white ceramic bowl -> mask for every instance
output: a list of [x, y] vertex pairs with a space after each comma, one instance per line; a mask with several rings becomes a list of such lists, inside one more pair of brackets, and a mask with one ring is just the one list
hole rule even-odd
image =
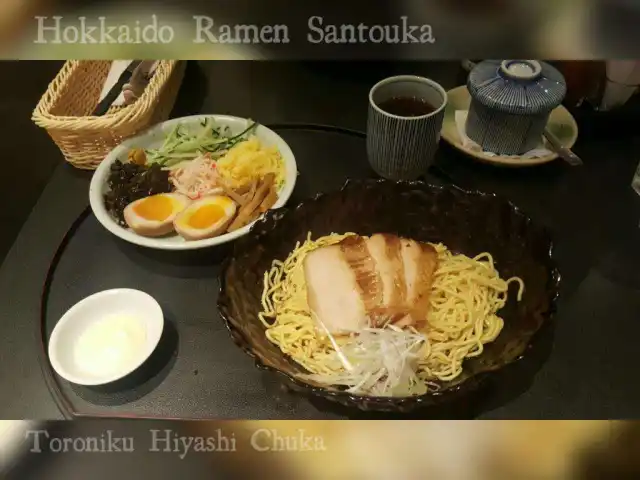
[[[151, 296], [141, 291], [130, 289], [114, 289], [100, 292], [83, 299], [66, 312], [57, 323], [50, 337], [48, 349], [51, 365], [60, 376], [73, 383], [90, 386], [107, 384], [127, 376], [143, 364], [157, 347], [163, 331], [164, 319], [161, 307]], [[85, 365], [79, 364], [75, 354], [75, 349], [84, 332], [99, 322], [115, 321], [123, 317], [131, 317], [137, 319], [144, 332], [143, 340], [130, 357], [115, 370], [105, 373], [94, 373]]]
[[[232, 134], [239, 134], [250, 125], [250, 120], [237, 117], [221, 115], [197, 115], [170, 120], [154, 126], [145, 133], [124, 142], [112, 151], [98, 167], [92, 178], [89, 195], [92, 211], [100, 223], [113, 234], [128, 242], [150, 248], [165, 250], [193, 250], [223, 244], [236, 239], [248, 233], [252, 225], [250, 224], [233, 232], [208, 239], [193, 241], [186, 241], [177, 234], [160, 238], [143, 237], [126, 228], [121, 227], [111, 216], [104, 205], [104, 194], [107, 190], [107, 182], [111, 165], [118, 159], [125, 160], [130, 149], [135, 148], [152, 148], [159, 147], [167, 135], [178, 125], [200, 125], [204, 119], [212, 119], [217, 126], [228, 127]], [[274, 146], [279, 150], [285, 165], [285, 180], [277, 201], [272, 208], [280, 208], [288, 201], [294, 189], [297, 177], [297, 167], [294, 155], [284, 140], [273, 131], [259, 124], [254, 133], [266, 147]]]

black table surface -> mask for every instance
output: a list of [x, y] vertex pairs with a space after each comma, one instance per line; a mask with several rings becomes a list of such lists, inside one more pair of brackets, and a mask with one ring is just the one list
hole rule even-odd
[[[91, 214], [81, 216], [57, 257], [48, 282], [44, 329], [48, 338], [59, 319], [72, 305], [95, 292], [116, 288], [133, 288], [143, 290], [158, 300], [164, 313], [165, 323], [163, 338], [151, 359], [131, 377], [101, 388], [78, 386], [55, 377], [61, 390], [61, 408], [75, 415], [88, 415], [191, 419], [246, 418], [289, 418], [312, 419], [326, 418], [331, 413], [318, 410], [302, 398], [284, 393], [274, 376], [258, 370], [244, 353], [234, 345], [216, 308], [222, 259], [230, 253], [232, 244], [189, 252], [166, 252], [137, 247], [114, 237]], [[374, 177], [365, 155], [365, 139], [362, 135], [325, 128], [272, 126], [295, 152], [299, 173], [290, 202], [295, 204], [326, 189], [337, 190], [350, 178]], [[78, 258], [91, 259], [79, 263]]]
[[[640, 337], [640, 228], [640, 199], [629, 186], [640, 155], [636, 139], [611, 132], [604, 136], [582, 124], [583, 132], [574, 150], [586, 161], [583, 168], [571, 168], [559, 161], [534, 169], [506, 170], [476, 164], [444, 144], [438, 153], [437, 164], [458, 186], [499, 193], [509, 198], [538, 221], [549, 226], [556, 241], [556, 252], [563, 278], [554, 347], [531, 386], [518, 397], [484, 412], [482, 418], [640, 418], [640, 386], [631, 373], [639, 362], [634, 339]], [[331, 124], [362, 131], [366, 126], [366, 92], [375, 81], [394, 72], [426, 74], [450, 88], [460, 82], [458, 64], [358, 65], [251, 63], [210, 63], [190, 68], [174, 114], [227, 113], [254, 118], [266, 124], [295, 122]], [[49, 264], [64, 234], [86, 207], [90, 175], [60, 164], [0, 269], [0, 360], [0, 418], [62, 418], [41, 373], [38, 358], [40, 295]], [[262, 409], [248, 405], [239, 410], [241, 416], [261, 416]], [[233, 405], [225, 416], [234, 416]], [[78, 263], [91, 260], [79, 257]]]

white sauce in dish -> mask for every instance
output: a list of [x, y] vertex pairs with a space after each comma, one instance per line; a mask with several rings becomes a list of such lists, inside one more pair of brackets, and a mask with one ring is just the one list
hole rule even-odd
[[117, 316], [106, 318], [89, 326], [80, 336], [74, 350], [74, 356], [76, 364], [88, 373], [101, 376], [112, 374], [125, 368], [139, 356], [146, 342], [146, 332], [142, 323], [137, 318], [128, 316]]

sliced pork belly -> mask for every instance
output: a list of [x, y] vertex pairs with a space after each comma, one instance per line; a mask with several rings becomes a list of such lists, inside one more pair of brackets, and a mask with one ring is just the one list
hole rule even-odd
[[367, 325], [367, 317], [363, 300], [357, 281], [356, 274], [346, 258], [340, 245], [332, 245], [315, 250], [306, 256], [303, 266], [307, 288], [307, 297], [309, 306], [321, 326], [321, 331], [325, 328], [333, 334], [341, 334], [360, 330]]
[[375, 269], [382, 285], [382, 300], [372, 312], [391, 321], [405, 309], [405, 296], [406, 292], [404, 268], [401, 246], [401, 239], [397, 236], [386, 234], [375, 234], [368, 239], [367, 244], [369, 252], [375, 263]]
[[376, 263], [370, 252], [368, 245], [368, 238], [359, 236], [351, 236], [346, 238], [338, 244], [346, 261], [355, 274], [356, 284], [360, 293], [367, 314], [380, 307], [383, 301], [384, 293], [383, 284], [376, 268]]
[[388, 322], [403, 326], [425, 322], [429, 304], [429, 296], [437, 263], [437, 252], [429, 245], [387, 234], [376, 234], [368, 238], [358, 236], [348, 237], [336, 245], [321, 248], [310, 253], [305, 259], [304, 268], [309, 306], [319, 322], [333, 334], [339, 334], [357, 331], [368, 325], [379, 327]]
[[404, 319], [410, 324], [425, 322], [429, 306], [429, 302], [431, 290], [433, 283], [433, 277], [438, 264], [437, 252], [432, 246], [427, 244], [408, 239], [401, 239], [404, 269], [406, 290], [405, 300], [407, 309], [410, 313], [411, 319]]

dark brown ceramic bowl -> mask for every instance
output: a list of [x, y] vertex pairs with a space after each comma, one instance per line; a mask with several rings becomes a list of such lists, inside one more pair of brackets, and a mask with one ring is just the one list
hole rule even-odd
[[[274, 210], [254, 226], [249, 234], [238, 240], [221, 274], [221, 289], [218, 306], [235, 343], [255, 359], [257, 366], [278, 373], [292, 390], [362, 410], [408, 412], [422, 406], [428, 406], [457, 399], [474, 391], [488, 375], [521, 358], [530, 345], [534, 335], [554, 312], [560, 277], [552, 257], [552, 242], [545, 229], [537, 226], [514, 205], [493, 195], [477, 192], [469, 192], [453, 187], [438, 187], [419, 182], [395, 182], [383, 180], [348, 181], [340, 191], [320, 195], [302, 202], [296, 208]], [[487, 345], [482, 356], [465, 361], [463, 374], [456, 380], [442, 384], [439, 391], [422, 396], [395, 398], [352, 395], [340, 389], [311, 383], [297, 379], [305, 370], [286, 356], [265, 337], [263, 324], [258, 320], [264, 273], [275, 259], [285, 260], [298, 241], [304, 241], [309, 231], [314, 238], [335, 232], [342, 233], [349, 231], [368, 236], [378, 232], [391, 233], [421, 241], [442, 242], [454, 251], [473, 256], [482, 252], [491, 252], [502, 277], [520, 276], [526, 285], [522, 302], [515, 302], [515, 292], [501, 313], [505, 321], [505, 327], [495, 342]]]

